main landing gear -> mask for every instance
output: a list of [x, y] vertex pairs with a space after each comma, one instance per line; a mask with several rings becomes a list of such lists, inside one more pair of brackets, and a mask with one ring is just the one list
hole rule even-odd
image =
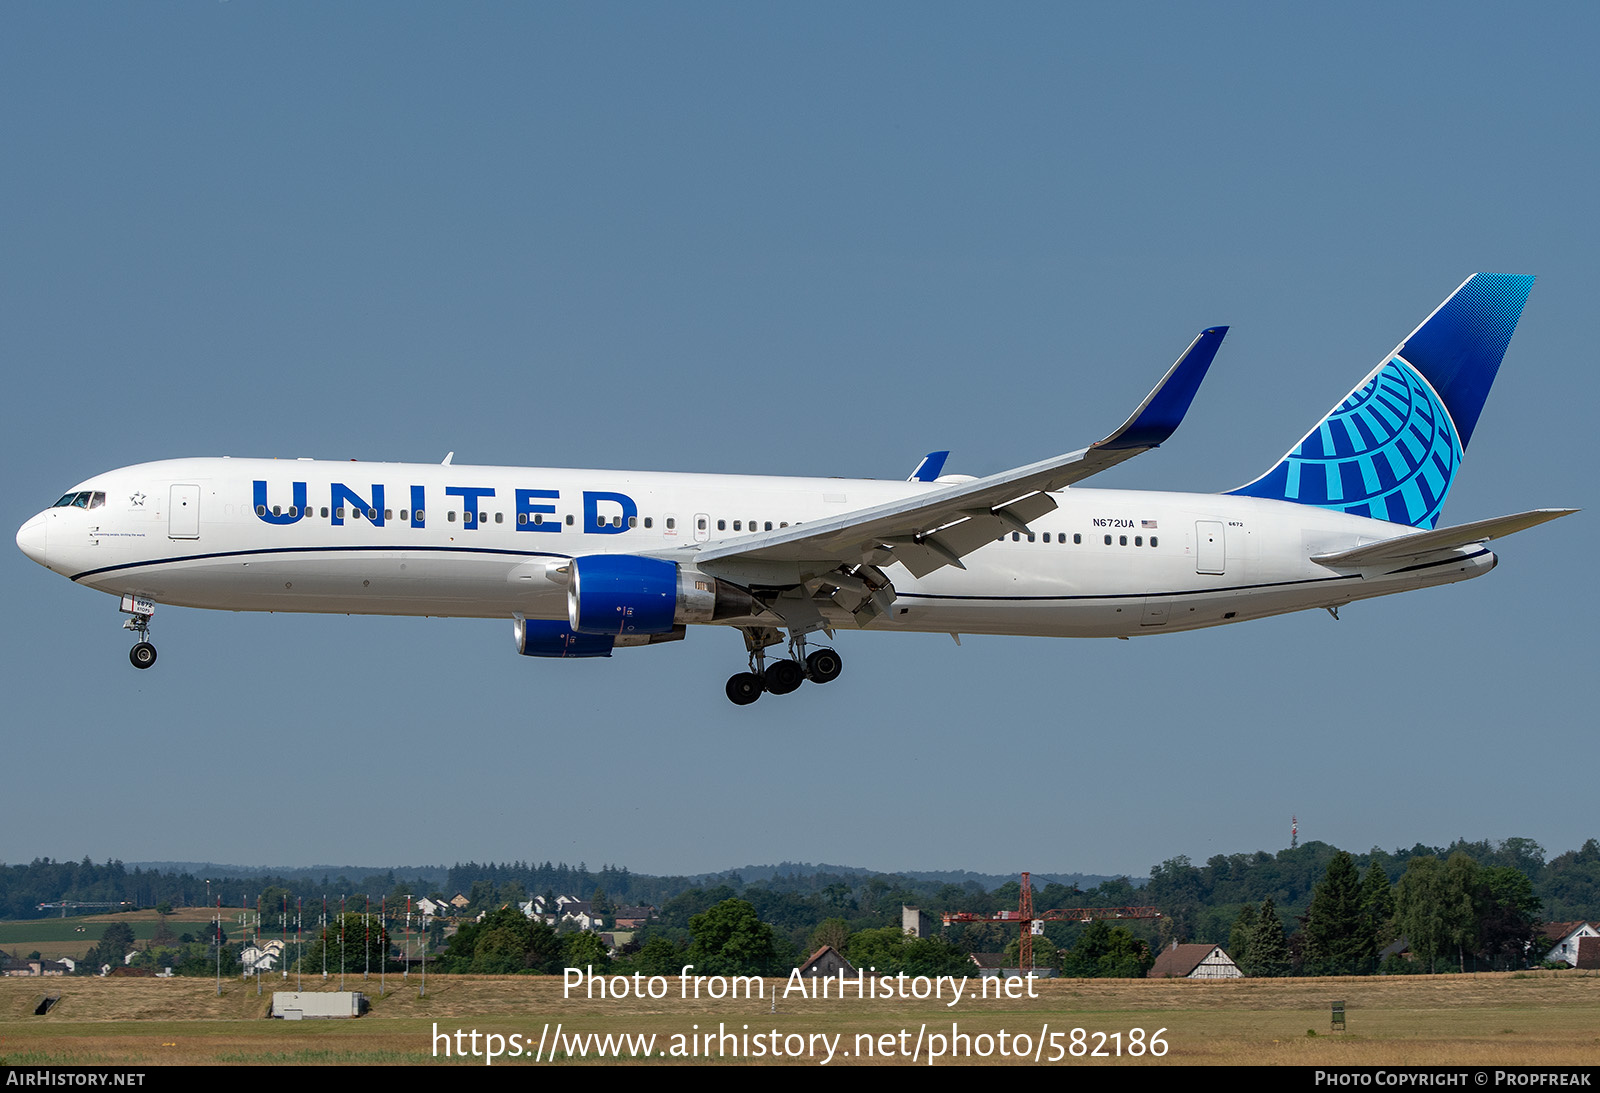
[[818, 683], [827, 683], [837, 678], [842, 670], [842, 657], [832, 648], [819, 648], [807, 653], [804, 635], [791, 637], [788, 642], [791, 657], [767, 663], [766, 647], [784, 642], [781, 632], [769, 627], [743, 628], [750, 659], [750, 671], [734, 674], [727, 682], [725, 690], [729, 699], [737, 705], [747, 705], [756, 701], [763, 692], [781, 695], [793, 692], [806, 680]]
[[135, 632], [139, 638], [138, 642], [130, 649], [129, 660], [136, 669], [149, 669], [157, 660], [157, 650], [149, 640], [150, 622], [155, 605], [149, 601], [130, 596], [124, 596], [122, 610], [133, 616], [123, 622], [123, 628]]

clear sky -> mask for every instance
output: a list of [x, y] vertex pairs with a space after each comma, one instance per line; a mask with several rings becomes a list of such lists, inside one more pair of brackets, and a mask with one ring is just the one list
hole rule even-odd
[[[1177, 437], [1095, 482], [1128, 488], [1226, 490], [1262, 472], [1463, 279], [1479, 269], [1540, 275], [1443, 517], [1452, 524], [1540, 506], [1594, 506], [1597, 114], [1595, 5], [950, 5], [234, 3], [7, 5], [0, 12], [0, 350], [5, 370], [4, 519], [12, 529], [91, 473], [153, 458], [226, 455], [599, 467], [903, 478], [930, 448], [952, 448], [949, 471], [986, 474], [1084, 445], [1116, 426], [1202, 326], [1233, 328]], [[721, 691], [745, 657], [737, 633], [698, 628], [687, 641], [576, 664], [516, 657], [509, 622], [157, 612], [158, 667], [132, 670], [115, 602], [6, 552], [0, 856], [372, 864], [533, 858], [684, 873], [787, 859], [898, 868], [1142, 874], [1161, 859], [1285, 847], [1289, 829], [1351, 849], [1522, 834], [1559, 852], [1600, 833], [1592, 792], [1596, 585], [1592, 510], [1498, 543], [1499, 570], [1468, 584], [1212, 631], [1123, 642], [841, 634], [842, 678], [740, 710]]]

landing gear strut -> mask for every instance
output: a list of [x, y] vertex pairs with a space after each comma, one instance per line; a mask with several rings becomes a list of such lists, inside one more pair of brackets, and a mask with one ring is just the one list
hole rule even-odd
[[764, 691], [777, 695], [792, 693], [807, 679], [817, 683], [827, 683], [837, 678], [842, 669], [842, 657], [832, 648], [820, 648], [807, 653], [804, 635], [792, 635], [788, 640], [790, 657], [767, 663], [766, 648], [785, 642], [782, 632], [770, 627], [742, 627], [749, 656], [750, 670], [736, 674], [728, 680], [725, 689], [729, 699], [738, 705], [747, 705], [757, 700]]
[[157, 660], [157, 650], [149, 640], [150, 621], [154, 610], [154, 603], [139, 597], [123, 595], [121, 610], [133, 616], [123, 622], [123, 628], [135, 632], [140, 640], [130, 649], [129, 658], [133, 666], [138, 669], [149, 669]]

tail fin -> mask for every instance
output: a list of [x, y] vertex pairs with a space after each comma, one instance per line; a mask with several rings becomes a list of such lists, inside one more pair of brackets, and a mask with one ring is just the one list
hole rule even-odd
[[1480, 273], [1469, 278], [1273, 468], [1254, 481], [1229, 493], [1314, 505], [1419, 528], [1434, 527], [1533, 283], [1533, 276]]

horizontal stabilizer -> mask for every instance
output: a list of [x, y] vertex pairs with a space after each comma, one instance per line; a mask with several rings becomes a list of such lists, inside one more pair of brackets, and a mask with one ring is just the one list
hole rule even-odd
[[1540, 509], [1391, 538], [1345, 551], [1314, 554], [1310, 560], [1331, 568], [1360, 568], [1410, 560], [1509, 535], [1578, 511], [1574, 509]]

